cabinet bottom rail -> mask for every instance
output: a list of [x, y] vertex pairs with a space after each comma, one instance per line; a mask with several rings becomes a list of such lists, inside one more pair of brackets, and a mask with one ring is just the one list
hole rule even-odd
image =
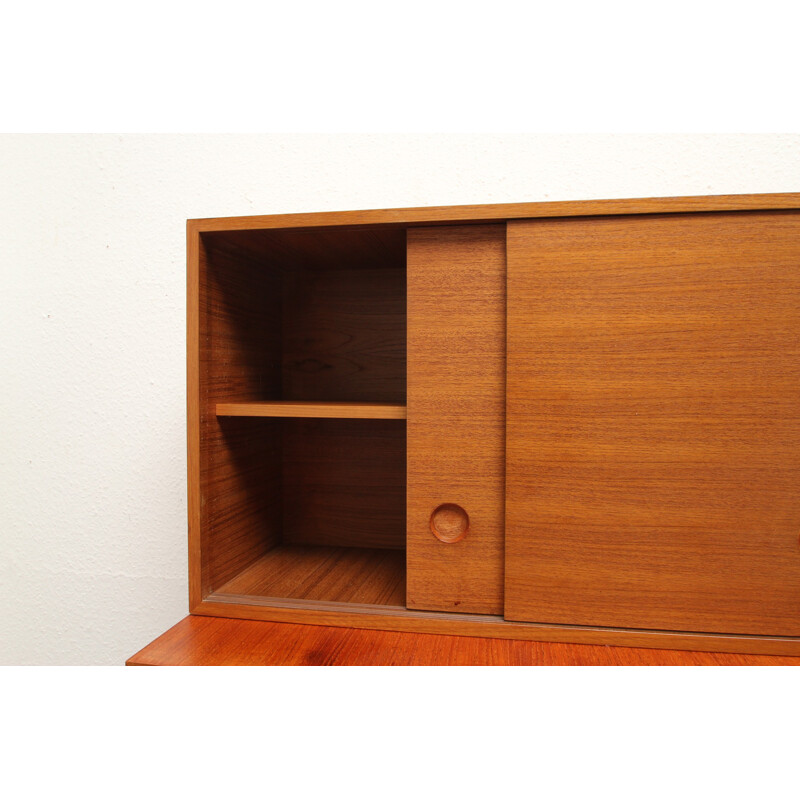
[[397, 606], [363, 605], [318, 601], [246, 597], [216, 593], [191, 608], [191, 614], [197, 615], [366, 629], [536, 641], [702, 651], [710, 652], [800, 656], [800, 637], [793, 637], [615, 628], [509, 621], [500, 616], [416, 611]]

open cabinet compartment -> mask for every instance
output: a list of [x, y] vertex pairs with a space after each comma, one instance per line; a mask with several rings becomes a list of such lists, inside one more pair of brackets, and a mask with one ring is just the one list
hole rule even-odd
[[203, 599], [228, 597], [239, 602], [291, 601], [405, 606], [406, 378], [406, 231], [393, 226], [325, 229], [256, 230], [203, 233], [199, 238], [200, 547], [198, 556]]

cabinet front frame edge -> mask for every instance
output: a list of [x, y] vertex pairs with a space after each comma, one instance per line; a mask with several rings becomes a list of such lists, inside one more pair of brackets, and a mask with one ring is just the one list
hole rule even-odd
[[198, 226], [191, 220], [187, 220], [187, 455], [188, 489], [188, 555], [189, 599], [190, 609], [202, 601], [201, 542], [200, 451], [200, 254], [202, 245]]

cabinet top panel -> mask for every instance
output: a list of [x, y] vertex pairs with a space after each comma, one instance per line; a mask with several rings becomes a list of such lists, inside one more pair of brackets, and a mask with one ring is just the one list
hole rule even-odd
[[547, 202], [363, 210], [194, 219], [186, 221], [190, 231], [199, 232], [249, 230], [275, 228], [308, 228], [338, 226], [376, 225], [392, 225], [403, 226], [460, 223], [474, 223], [543, 217], [559, 217], [758, 210], [800, 209], [800, 193], [774, 193], [770, 194], [751, 194]]

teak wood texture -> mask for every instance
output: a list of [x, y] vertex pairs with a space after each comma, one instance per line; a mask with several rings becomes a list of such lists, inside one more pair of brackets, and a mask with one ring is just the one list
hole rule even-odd
[[291, 419], [282, 421], [282, 535], [284, 543], [341, 547], [405, 549], [405, 494], [406, 448], [405, 426], [402, 420]]
[[376, 267], [349, 268], [350, 260], [358, 257], [357, 253], [347, 258], [347, 269], [331, 266], [312, 270], [300, 261], [294, 270], [287, 270], [283, 279], [282, 399], [313, 401], [357, 401], [372, 403], [404, 404], [406, 393], [406, 301], [405, 268], [385, 267], [379, 260]]
[[216, 596], [281, 598], [402, 607], [405, 605], [405, 554], [399, 550], [346, 547], [279, 546], [268, 553], [221, 588]]
[[252, 420], [216, 418], [215, 402], [230, 400], [253, 400], [279, 391], [280, 375], [274, 366], [280, 360], [280, 274], [258, 268], [258, 264], [225, 242], [190, 242], [189, 255], [196, 260], [189, 274], [190, 287], [189, 348], [190, 593], [194, 603], [224, 583], [280, 541], [280, 428], [270, 421], [255, 427]]
[[[371, 629], [324, 635], [352, 637], [457, 634], [491, 640], [547, 641], [800, 656], [800, 194], [644, 199], [296, 214], [188, 221], [188, 423], [190, 611], [195, 615], [283, 623]], [[484, 647], [508, 654], [508, 645], [498, 642]]]
[[685, 666], [800, 665], [800, 658], [644, 649], [563, 643], [487, 639], [478, 637], [404, 633], [194, 616], [189, 616], [130, 658], [126, 664], [134, 666], [508, 666]]
[[[407, 541], [408, 553], [407, 602], [408, 608], [498, 614], [503, 610], [504, 421], [505, 391], [505, 225], [477, 225], [411, 229], [408, 233], [408, 388]], [[458, 541], [441, 541], [432, 531], [431, 516], [440, 505], [459, 506], [469, 518], [469, 527]]]
[[509, 223], [508, 230], [508, 318], [506, 618], [567, 624], [789, 636], [800, 634], [800, 212], [626, 217]]

